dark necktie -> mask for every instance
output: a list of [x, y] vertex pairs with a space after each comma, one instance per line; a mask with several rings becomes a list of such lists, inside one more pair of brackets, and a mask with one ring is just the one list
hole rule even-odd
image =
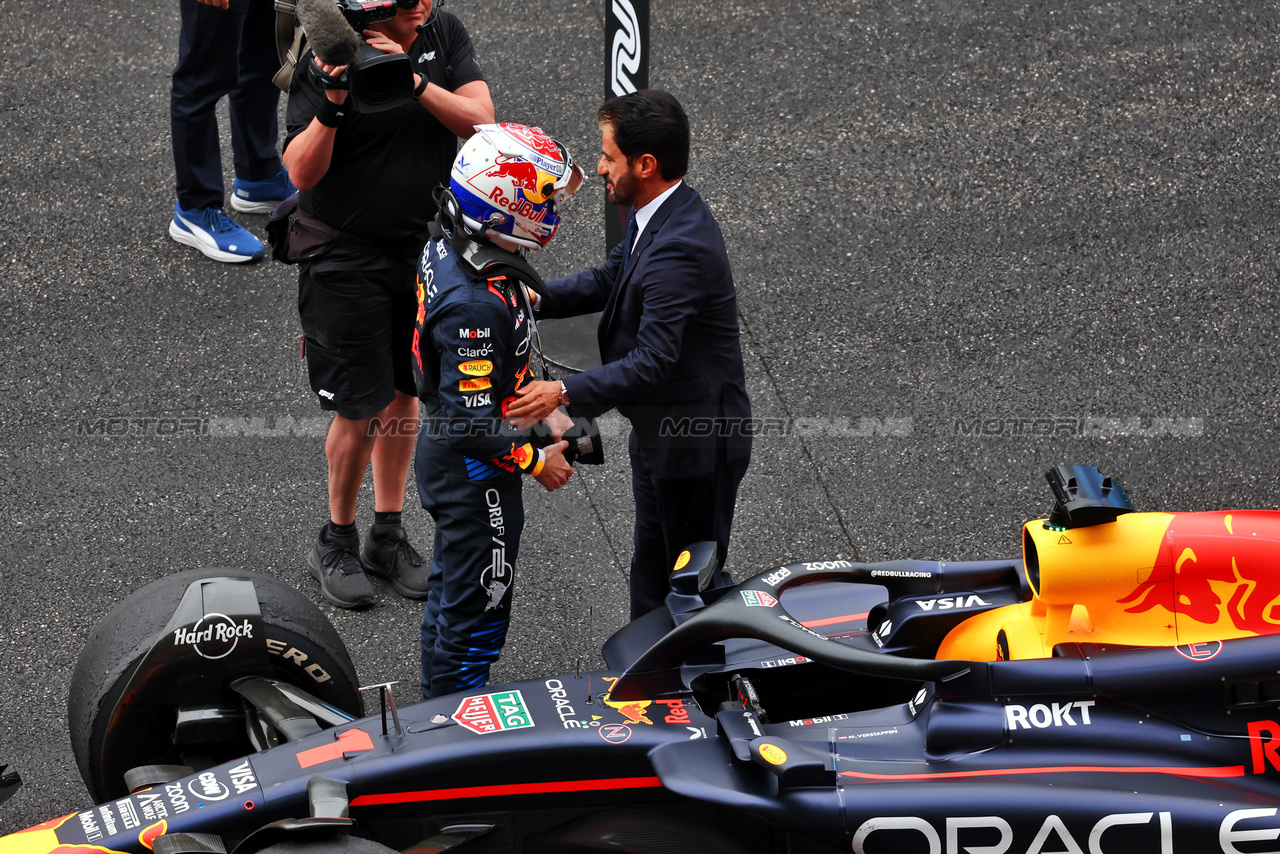
[[629, 218], [624, 239], [624, 252], [622, 262], [622, 271], [625, 271], [631, 254], [632, 246], [635, 240], [637, 227], [636, 214], [635, 210], [633, 209]]

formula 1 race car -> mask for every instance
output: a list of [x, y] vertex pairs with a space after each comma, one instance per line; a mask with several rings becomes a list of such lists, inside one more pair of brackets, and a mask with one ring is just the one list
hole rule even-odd
[[1057, 506], [1050, 518], [1025, 524], [1022, 561], [853, 563], [843, 560], [789, 563], [730, 588], [713, 588], [715, 544], [693, 544], [677, 561], [667, 606], [625, 626], [604, 645], [607, 672], [561, 675], [487, 688], [396, 709], [384, 686], [377, 714], [365, 718], [350, 661], [332, 628], [300, 594], [268, 578], [237, 571], [201, 571], [166, 578], [125, 599], [97, 629], [72, 679], [72, 744], [95, 806], [0, 839], [0, 854], [276, 854], [408, 852], [810, 852], [1163, 854], [1280, 851], [1280, 512], [1137, 513], [1119, 483], [1086, 466], [1049, 471]]

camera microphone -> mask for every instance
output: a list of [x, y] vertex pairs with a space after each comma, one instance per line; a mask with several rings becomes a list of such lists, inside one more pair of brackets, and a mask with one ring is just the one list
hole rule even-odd
[[296, 0], [296, 15], [316, 56], [327, 65], [336, 66], [350, 65], [356, 58], [362, 42], [359, 36], [347, 21], [333, 0]]

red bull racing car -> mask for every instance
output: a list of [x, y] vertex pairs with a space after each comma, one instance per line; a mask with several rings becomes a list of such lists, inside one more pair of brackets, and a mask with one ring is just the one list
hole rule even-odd
[[792, 562], [729, 588], [712, 588], [715, 544], [692, 545], [676, 566], [668, 606], [620, 629], [603, 647], [608, 671], [557, 675], [436, 699], [397, 710], [382, 689], [376, 714], [364, 717], [349, 659], [332, 628], [302, 596], [273, 580], [238, 571], [203, 571], [165, 578], [124, 601], [98, 628], [74, 675], [70, 707], [73, 748], [95, 805], [0, 839], [0, 854], [307, 854], [311, 852], [811, 852], [1160, 854], [1280, 852], [1280, 512], [1137, 513], [1118, 483], [1085, 466], [1048, 472], [1057, 504], [1051, 517], [1024, 526], [1021, 561]]

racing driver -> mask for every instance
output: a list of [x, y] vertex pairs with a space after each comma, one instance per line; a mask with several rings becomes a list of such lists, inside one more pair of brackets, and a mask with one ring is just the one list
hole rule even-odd
[[[421, 634], [423, 699], [484, 686], [506, 639], [511, 608], [513, 576], [523, 524], [522, 475], [529, 475], [551, 492], [565, 485], [572, 472], [563, 440], [539, 449], [530, 437], [503, 424], [504, 412], [529, 374], [534, 319], [523, 286], [545, 294], [542, 280], [523, 258], [524, 251], [542, 249], [555, 234], [562, 208], [585, 178], [565, 147], [536, 128], [508, 123], [481, 125], [454, 159], [448, 189], [437, 190], [439, 212], [419, 261], [417, 277], [418, 309], [412, 346], [415, 377], [425, 413], [415, 452], [415, 476], [422, 504], [435, 520], [434, 548]], [[572, 421], [560, 412], [561, 422], [551, 431], [555, 436]]]

